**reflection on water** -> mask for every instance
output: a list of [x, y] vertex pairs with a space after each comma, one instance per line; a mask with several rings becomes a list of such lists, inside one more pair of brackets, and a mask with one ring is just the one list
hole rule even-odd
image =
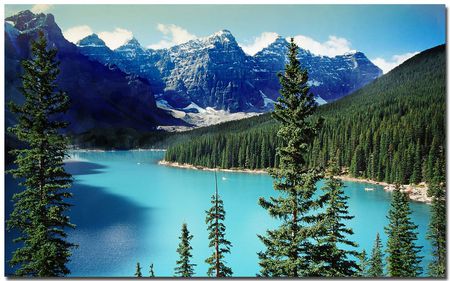
[[85, 161], [87, 160], [79, 161], [72, 160], [65, 163], [65, 168], [67, 172], [74, 176], [94, 174], [103, 173], [106, 166], [90, 162]]
[[[70, 215], [73, 223], [76, 224], [76, 229], [69, 232], [69, 236], [73, 242], [79, 245], [79, 248], [75, 250], [72, 261], [69, 265], [73, 272], [73, 276], [100, 276], [121, 275], [120, 267], [121, 261], [128, 260], [134, 260], [136, 255], [142, 254], [140, 244], [141, 235], [135, 235], [138, 233], [143, 234], [140, 230], [140, 225], [143, 221], [147, 221], [151, 223], [152, 212], [151, 208], [138, 205], [131, 200], [123, 197], [105, 192], [106, 188], [99, 187], [80, 184], [76, 181], [73, 187], [74, 196], [72, 200], [74, 204]], [[146, 227], [144, 232], [150, 235], [152, 231], [151, 227]], [[98, 268], [108, 268], [111, 272], [99, 272]], [[118, 264], [117, 269], [110, 267], [114, 264]]]

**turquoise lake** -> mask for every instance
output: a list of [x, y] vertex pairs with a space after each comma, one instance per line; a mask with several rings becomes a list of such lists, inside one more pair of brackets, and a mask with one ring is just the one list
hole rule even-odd
[[[153, 263], [156, 276], [173, 276], [173, 270], [178, 256], [176, 252], [182, 223], [187, 223], [189, 231], [194, 235], [192, 242], [196, 276], [206, 276], [207, 266], [203, 261], [212, 253], [208, 247], [205, 212], [210, 206], [210, 198], [214, 191], [214, 173], [209, 171], [192, 170], [161, 166], [156, 163], [163, 158], [165, 152], [155, 151], [118, 151], [116, 152], [73, 152], [71, 161], [67, 162], [67, 170], [74, 175], [73, 193], [71, 218], [78, 228], [68, 231], [70, 241], [79, 244], [79, 248], [75, 249], [69, 266], [72, 277], [131, 277], [135, 271], [136, 262], [140, 262], [144, 276], [148, 276], [149, 264]], [[272, 178], [264, 174], [217, 172], [219, 189], [227, 213], [225, 223], [227, 227], [226, 236], [234, 245], [226, 259], [236, 277], [252, 277], [259, 272], [257, 252], [263, 249], [263, 245], [256, 236], [277, 225], [277, 221], [270, 218], [267, 212], [258, 205], [258, 198], [278, 195], [272, 188]], [[377, 232], [380, 232], [383, 244], [387, 244], [384, 228], [387, 224], [386, 215], [390, 205], [391, 195], [380, 186], [345, 181], [345, 191], [349, 198], [349, 212], [356, 217], [347, 223], [356, 232], [351, 238], [359, 244], [359, 250], [364, 249], [370, 253]], [[411, 202], [413, 221], [418, 225], [419, 239], [416, 243], [422, 246], [423, 266], [427, 265], [431, 257], [431, 249], [429, 243], [425, 238], [429, 219], [429, 206], [422, 203]], [[15, 182], [7, 175], [6, 182], [7, 214], [11, 209], [10, 197], [16, 188]], [[13, 234], [6, 233], [6, 259], [10, 258], [13, 247], [11, 241]], [[373, 187], [374, 191], [365, 191], [364, 187]], [[12, 271], [6, 266], [7, 273]]]

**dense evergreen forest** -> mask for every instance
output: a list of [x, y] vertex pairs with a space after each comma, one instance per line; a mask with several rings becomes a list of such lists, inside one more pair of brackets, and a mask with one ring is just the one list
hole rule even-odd
[[[324, 117], [324, 123], [310, 150], [307, 160], [310, 167], [324, 166], [333, 156], [337, 156], [339, 168], [347, 170], [353, 176], [373, 179], [378, 181], [408, 183], [429, 182], [433, 175], [433, 168], [436, 163], [445, 163], [445, 120], [446, 100], [445, 93], [446, 65], [445, 44], [423, 52], [410, 59], [392, 71], [352, 94], [336, 102], [319, 107], [318, 111], [312, 118]], [[169, 144], [165, 159], [172, 162], [187, 163], [207, 167], [259, 169], [278, 166], [279, 159], [276, 155], [276, 149], [280, 141], [276, 134], [279, 125], [268, 114], [243, 120], [231, 122], [173, 135], [165, 139]], [[442, 169], [441, 173], [445, 174], [445, 165], [440, 165]]]

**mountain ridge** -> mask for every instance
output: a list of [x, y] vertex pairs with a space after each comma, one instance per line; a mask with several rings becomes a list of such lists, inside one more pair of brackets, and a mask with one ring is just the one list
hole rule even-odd
[[[38, 26], [45, 29], [50, 42], [63, 53], [80, 54], [87, 57], [91, 63], [99, 62], [106, 67], [105, 71], [120, 71], [129, 79], [139, 80], [148, 90], [151, 107], [153, 122], [158, 125], [190, 124], [207, 125], [222, 115], [232, 119], [272, 110], [274, 102], [278, 98], [279, 83], [277, 75], [285, 66], [287, 42], [284, 37], [279, 37], [271, 44], [253, 56], [247, 55], [229, 30], [221, 30], [209, 36], [195, 39], [166, 49], [146, 49], [134, 37], [118, 48], [111, 50], [97, 34], [92, 34], [81, 39], [75, 44], [68, 42], [64, 37], [52, 14], [34, 14], [28, 10], [7, 18], [5, 31], [12, 32], [12, 38], [23, 35], [14, 36], [14, 27], [9, 26], [9, 22], [16, 22], [17, 26], [29, 32]], [[380, 75], [382, 71], [375, 66], [361, 53], [347, 54], [333, 58], [316, 56], [301, 48], [299, 54], [304, 65], [310, 69], [310, 86], [319, 104], [335, 100], [368, 83]], [[27, 57], [26, 47], [12, 48], [25, 53], [18, 56]], [[8, 40], [11, 46], [17, 44], [16, 40]], [[206, 115], [211, 113], [215, 114], [214, 119]], [[105, 119], [102, 126], [108, 126]], [[133, 122], [132, 127], [141, 122]], [[128, 111], [123, 105], [122, 111]]]
[[[154, 130], [160, 125], [168, 125], [185, 124], [182, 120], [176, 119], [156, 106], [156, 102], [150, 86], [147, 80], [132, 74], [128, 74], [111, 65], [107, 65], [91, 60], [79, 52], [78, 47], [65, 39], [52, 14], [35, 14], [27, 10], [5, 19], [5, 87], [6, 101], [22, 102], [22, 97], [18, 90], [21, 84], [19, 75], [22, 71], [20, 64], [21, 60], [30, 58], [30, 42], [36, 39], [39, 31], [43, 32], [48, 41], [49, 48], [58, 48], [57, 58], [60, 62], [60, 74], [56, 80], [61, 89], [67, 91], [71, 100], [71, 106], [67, 114], [62, 118], [71, 123], [68, 131], [78, 133], [96, 128], [123, 127], [129, 127], [141, 130]], [[13, 115], [6, 109], [6, 125], [10, 126], [15, 123]]]
[[[82, 53], [104, 63], [114, 62], [123, 70], [140, 76], [149, 79], [155, 87], [156, 96], [167, 101], [174, 108], [181, 109], [193, 103], [205, 108], [210, 107], [227, 110], [231, 112], [243, 111], [264, 112], [272, 109], [270, 100], [277, 100], [279, 87], [277, 73], [284, 69], [288, 43], [286, 39], [280, 36], [265, 48], [252, 56], [245, 53], [230, 31], [225, 29], [206, 37], [192, 39], [187, 42], [164, 49], [157, 49], [143, 48], [136, 40], [140, 53], [133, 56], [129, 53], [120, 55], [118, 51], [121, 47], [110, 51], [114, 53], [107, 58], [78, 43]], [[334, 57], [317, 56], [306, 50], [299, 48], [299, 56], [309, 70], [314, 82], [310, 85], [319, 100], [333, 101], [359, 88], [380, 76], [382, 72], [361, 52], [349, 53]], [[134, 48], [126, 48], [130, 51]]]

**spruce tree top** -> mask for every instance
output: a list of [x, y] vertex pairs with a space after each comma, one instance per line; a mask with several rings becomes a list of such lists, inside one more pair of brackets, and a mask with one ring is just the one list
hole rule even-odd
[[389, 276], [394, 277], [416, 277], [420, 275], [422, 271], [420, 263], [422, 258], [419, 254], [422, 247], [415, 244], [417, 240], [417, 226], [412, 222], [410, 217], [411, 213], [407, 196], [405, 193], [401, 192], [398, 183], [393, 192], [391, 207], [388, 213], [389, 224], [385, 227], [385, 231], [388, 236], [387, 246], [386, 251], [388, 255], [387, 258], [387, 268]]
[[[281, 123], [280, 128], [277, 133], [278, 137], [285, 141], [285, 145], [277, 149], [277, 152], [280, 157], [280, 162], [279, 169], [274, 169], [270, 171], [273, 176], [279, 178], [296, 179], [299, 171], [307, 171], [305, 156], [306, 158], [308, 145], [312, 143], [314, 138], [317, 134], [319, 128], [321, 127], [322, 120], [320, 117], [315, 123], [311, 118], [318, 106], [307, 84], [308, 78], [308, 73], [306, 69], [301, 68], [300, 62], [297, 58], [298, 52], [298, 47], [291, 38], [289, 46], [288, 63], [285, 67], [285, 72], [279, 74], [280, 86], [280, 95], [274, 109], [272, 116]], [[314, 177], [313, 181], [318, 179]]]
[[[301, 68], [299, 60], [297, 59], [298, 51], [298, 47], [294, 42], [292, 37], [289, 45], [288, 62], [286, 65], [284, 74], [279, 73], [279, 78], [281, 87], [280, 91], [280, 95], [274, 109], [273, 116], [284, 125], [289, 125], [301, 128], [305, 127], [304, 121], [315, 112], [317, 108], [317, 104], [312, 93], [308, 90], [311, 88], [307, 85], [308, 77], [308, 73], [306, 69]], [[314, 132], [311, 134], [306, 134], [314, 137]], [[309, 126], [305, 126], [309, 129], [313, 129]]]
[[179, 254], [179, 260], [176, 261], [177, 266], [175, 269], [175, 275], [181, 277], [192, 277], [194, 274], [194, 268], [195, 264], [191, 263], [190, 259], [193, 257], [191, 253], [193, 247], [189, 244], [193, 237], [187, 228], [187, 224], [183, 222], [182, 229], [182, 233], [180, 237], [179, 236], [180, 241], [179, 245], [177, 249], [177, 253]]

